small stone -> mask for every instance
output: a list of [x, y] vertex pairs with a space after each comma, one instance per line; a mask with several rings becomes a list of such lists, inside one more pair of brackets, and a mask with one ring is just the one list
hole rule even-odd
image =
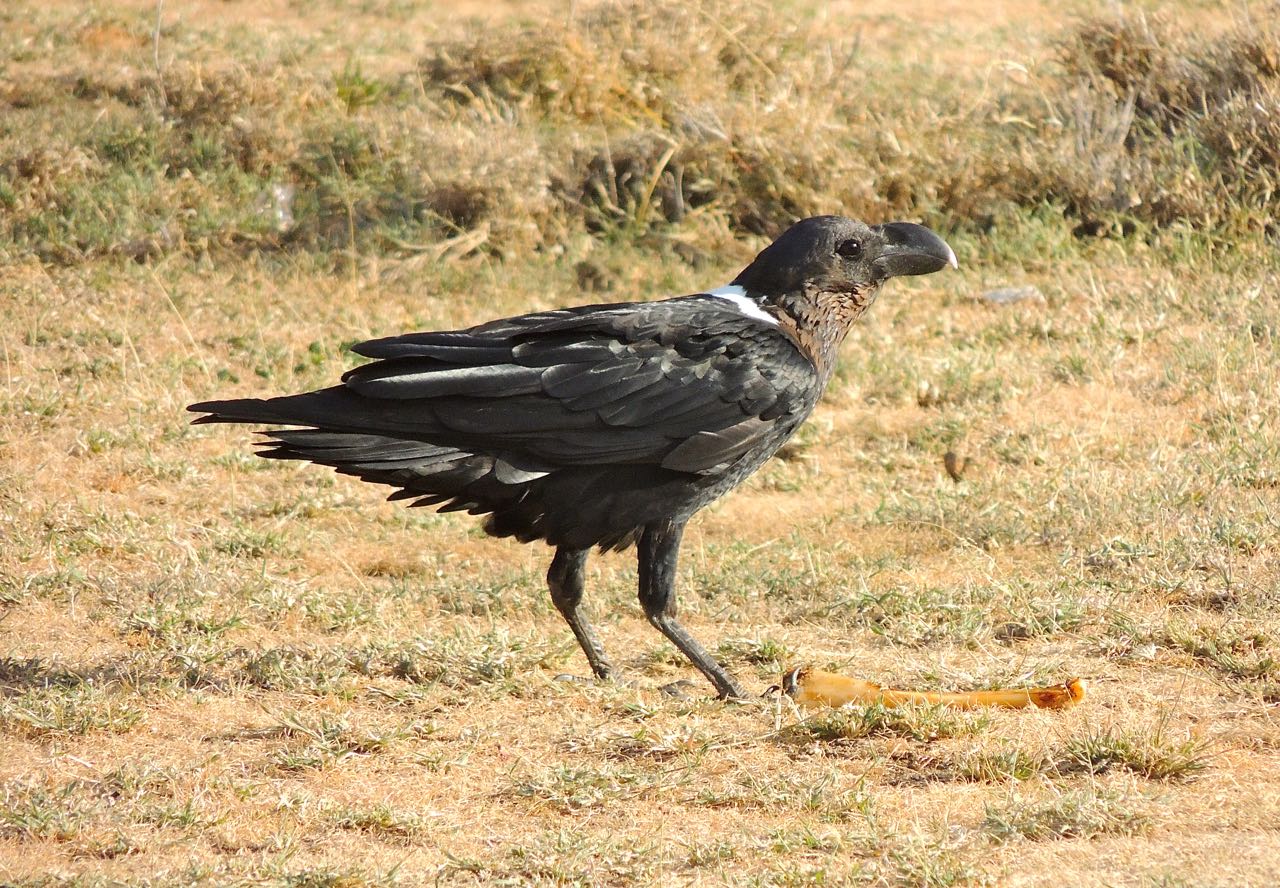
[[660, 686], [659, 690], [666, 695], [681, 700], [688, 700], [693, 699], [693, 695], [689, 692], [696, 687], [692, 682], [686, 679], [682, 679], [671, 683]]
[[1029, 301], [1033, 302], [1044, 303], [1046, 299], [1036, 286], [1027, 286], [998, 288], [986, 291], [980, 297], [985, 301], [993, 304], [1004, 305]]
[[254, 213], [268, 221], [272, 228], [280, 234], [288, 233], [294, 226], [295, 220], [292, 208], [296, 192], [294, 185], [273, 184], [270, 188], [259, 193], [254, 204]]
[[1032, 638], [1032, 634], [1030, 628], [1024, 624], [1017, 622], [1007, 622], [998, 627], [995, 631], [995, 636], [998, 640], [1007, 641]]
[[575, 268], [578, 285], [582, 291], [590, 293], [606, 292], [613, 289], [616, 283], [615, 276], [605, 268], [597, 263], [587, 260], [578, 262]]
[[1153, 643], [1144, 643], [1134, 647], [1131, 655], [1133, 659], [1150, 661], [1155, 659], [1158, 651], [1157, 646]]

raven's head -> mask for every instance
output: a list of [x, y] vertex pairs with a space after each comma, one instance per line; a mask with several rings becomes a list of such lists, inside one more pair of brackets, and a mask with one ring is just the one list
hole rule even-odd
[[765, 301], [800, 292], [868, 294], [890, 277], [933, 273], [949, 265], [957, 266], [955, 254], [943, 239], [924, 226], [905, 222], [893, 222], [873, 226], [840, 216], [819, 216], [798, 221], [761, 253], [731, 283], [741, 286], [750, 294]]

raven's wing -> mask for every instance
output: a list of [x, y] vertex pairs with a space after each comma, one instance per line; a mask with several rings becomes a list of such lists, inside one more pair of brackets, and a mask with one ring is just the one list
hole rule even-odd
[[347, 372], [344, 386], [386, 416], [397, 415], [396, 428], [376, 429], [466, 450], [499, 454], [516, 465], [546, 469], [572, 465], [651, 464], [692, 474], [716, 471], [777, 434], [779, 425], [794, 427], [816, 401], [818, 383], [812, 365], [774, 324], [744, 316], [723, 300], [702, 296], [651, 303], [593, 306], [506, 319], [462, 331], [413, 334], [361, 343], [355, 352], [382, 360]]
[[650, 303], [589, 306], [509, 318], [460, 331], [417, 333], [360, 343], [353, 351], [379, 360], [347, 372], [340, 387], [270, 400], [208, 402], [189, 409], [212, 414], [201, 421], [257, 422], [307, 426], [322, 430], [421, 442], [459, 452], [491, 455], [523, 472], [547, 472], [567, 466], [650, 465], [687, 473], [712, 473], [772, 438], [775, 448], [814, 405], [820, 383], [811, 363], [778, 327], [764, 320], [744, 316], [725, 300], [703, 295]]

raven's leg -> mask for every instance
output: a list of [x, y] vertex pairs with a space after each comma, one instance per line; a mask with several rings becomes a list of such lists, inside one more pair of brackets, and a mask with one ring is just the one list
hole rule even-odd
[[547, 576], [552, 601], [568, 623], [588, 660], [596, 678], [607, 679], [611, 677], [613, 669], [593, 628], [586, 619], [581, 607], [584, 585], [583, 571], [589, 551], [562, 548], [557, 548]]
[[684, 527], [683, 523], [665, 522], [646, 526], [638, 545], [639, 598], [649, 622], [666, 636], [706, 677], [715, 687], [721, 698], [745, 699], [746, 695], [734, 678], [711, 656], [698, 643], [676, 620], [675, 581], [679, 546]]

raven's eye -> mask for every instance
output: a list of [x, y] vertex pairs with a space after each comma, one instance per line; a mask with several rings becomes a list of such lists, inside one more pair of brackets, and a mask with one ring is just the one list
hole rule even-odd
[[845, 259], [856, 260], [861, 257], [863, 251], [861, 243], [855, 239], [846, 239], [838, 244], [836, 248], [836, 253]]

